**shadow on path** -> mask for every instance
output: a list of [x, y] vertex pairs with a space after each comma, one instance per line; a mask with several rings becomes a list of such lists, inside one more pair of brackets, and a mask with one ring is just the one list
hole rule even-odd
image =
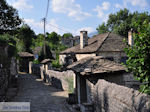
[[39, 80], [36, 76], [27, 74], [20, 74], [19, 77], [18, 82], [19, 86], [19, 90], [17, 96], [16, 96], [10, 101], [15, 102], [30, 102], [31, 110], [31, 112], [68, 112], [68, 111], [65, 106], [65, 101], [68, 96], [68, 93], [66, 91], [62, 91], [51, 86], [45, 83], [40, 79]]

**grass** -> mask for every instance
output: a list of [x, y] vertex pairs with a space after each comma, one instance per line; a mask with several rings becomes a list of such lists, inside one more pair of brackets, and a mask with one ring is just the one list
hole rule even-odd
[[69, 76], [71, 77], [66, 77], [65, 79], [68, 83], [69, 89], [68, 87], [68, 92], [71, 93], [75, 92], [74, 91], [73, 84], [73, 76]]

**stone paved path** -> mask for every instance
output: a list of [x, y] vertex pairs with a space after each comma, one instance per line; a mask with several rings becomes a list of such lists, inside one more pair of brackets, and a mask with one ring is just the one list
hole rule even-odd
[[27, 74], [22, 74], [20, 75], [19, 76], [19, 90], [16, 97], [15, 97], [10, 101], [15, 102], [30, 102], [31, 110], [31, 112], [69, 112], [66, 107], [65, 105], [65, 101], [67, 96], [67, 92], [65, 91], [61, 91], [42, 82], [40, 78], [39, 80], [36, 76]]

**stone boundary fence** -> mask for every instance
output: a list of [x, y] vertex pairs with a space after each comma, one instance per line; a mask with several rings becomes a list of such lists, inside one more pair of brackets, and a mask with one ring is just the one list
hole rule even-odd
[[[131, 88], [126, 87], [122, 86], [112, 83], [108, 82], [104, 80], [97, 80], [99, 81], [95, 84], [97, 85], [89, 86], [91, 87], [88, 86], [90, 92], [89, 93], [89, 97], [90, 97], [93, 104], [94, 104], [94, 108], [95, 112], [150, 112], [150, 96], [146, 94], [143, 94], [138, 91]], [[89, 82], [88, 83], [89, 85]]]
[[6, 94], [8, 90], [9, 87], [13, 87], [17, 85], [15, 85], [17, 82], [16, 77], [18, 73], [17, 72], [17, 62], [15, 58], [9, 55], [9, 47], [11, 48], [10, 46], [6, 45], [4, 46], [0, 46], [0, 52], [1, 50], [0, 57], [0, 102], [3, 101], [7, 100], [6, 99]]
[[75, 75], [73, 71], [65, 71], [61, 72], [52, 70], [44, 70], [46, 69], [43, 64], [32, 64], [31, 66], [32, 74], [34, 74], [38, 76], [40, 76], [41, 79], [44, 79], [42, 80], [51, 84], [49, 85], [51, 85], [59, 89], [64, 90], [71, 92], [72, 92], [75, 87]]
[[74, 80], [75, 76], [75, 75], [73, 71], [69, 71], [71, 70], [61, 72], [52, 70], [48, 70], [46, 74], [46, 80], [51, 83], [51, 85], [55, 86], [57, 88], [64, 90], [70, 91], [71, 92], [70, 88], [71, 89], [74, 89], [75, 85], [75, 78]]

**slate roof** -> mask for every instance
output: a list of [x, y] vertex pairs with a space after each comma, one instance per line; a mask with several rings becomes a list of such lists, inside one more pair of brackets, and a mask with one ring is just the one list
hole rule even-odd
[[126, 46], [124, 42], [123, 41], [124, 38], [119, 35], [113, 33], [107, 32], [109, 33], [99, 34], [89, 39], [88, 40], [88, 45], [86, 46], [82, 49], [80, 49], [80, 45], [79, 44], [70, 48], [67, 49], [59, 53], [62, 54], [69, 54], [73, 52], [74, 53], [84, 54], [85, 53], [94, 53], [98, 51], [124, 51], [124, 49]]
[[34, 57], [34, 55], [28, 52], [21, 52], [17, 54], [21, 57]]
[[45, 64], [51, 62], [51, 60], [49, 59], [45, 59], [40, 62], [43, 64]]
[[125, 38], [119, 35], [112, 33], [110, 33], [106, 39], [105, 38], [105, 42], [104, 40], [99, 50], [100, 51], [124, 51], [125, 46], [126, 48], [126, 43], [122, 41], [125, 39]]
[[88, 71], [90, 74], [105, 73], [106, 73], [118, 71], [124, 71], [127, 69], [122, 65], [120, 65], [120, 64], [113, 61], [108, 61], [110, 60], [105, 59], [101, 56], [97, 56], [93, 57], [88, 57], [80, 60], [66, 67], [68, 68], [66, 69], [70, 69], [76, 72], [78, 72], [82, 75], [87, 75]]

